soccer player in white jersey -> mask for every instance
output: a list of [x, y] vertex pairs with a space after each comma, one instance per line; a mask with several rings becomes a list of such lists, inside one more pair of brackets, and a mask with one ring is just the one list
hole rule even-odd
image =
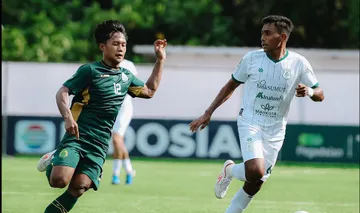
[[243, 163], [236, 164], [231, 160], [226, 160], [217, 179], [214, 190], [216, 197], [220, 199], [224, 197], [231, 181], [234, 178], [245, 182], [242, 188], [236, 193], [225, 213], [240, 213], [244, 211], [254, 196], [260, 189], [262, 184], [269, 176], [276, 162], [278, 153], [282, 146], [285, 135], [285, 131], [290, 103], [294, 96], [299, 97], [309, 96], [313, 101], [319, 102], [324, 99], [323, 91], [320, 87], [309, 62], [301, 55], [287, 50], [286, 44], [293, 28], [291, 20], [283, 16], [272, 15], [264, 18], [261, 33], [261, 39], [262, 49], [247, 53], [240, 62], [233, 73], [231, 78], [220, 91], [214, 100], [202, 116], [190, 123], [190, 130], [194, 132], [207, 126], [214, 111], [231, 96], [234, 91], [240, 84], [244, 84], [244, 92], [241, 109], [237, 120]]
[[[129, 125], [133, 115], [133, 108], [132, 99], [130, 95], [126, 95], [113, 127], [112, 136], [112, 140], [114, 149], [113, 158], [113, 169], [112, 184], [120, 184], [120, 172], [123, 164], [126, 173], [126, 177], [125, 184], [132, 184], [133, 178], [135, 171], [133, 170], [128, 151], [125, 145], [124, 140], [126, 130]], [[132, 72], [136, 77], [137, 71], [135, 67], [134, 63], [128, 60], [123, 60], [120, 64], [120, 66]]]

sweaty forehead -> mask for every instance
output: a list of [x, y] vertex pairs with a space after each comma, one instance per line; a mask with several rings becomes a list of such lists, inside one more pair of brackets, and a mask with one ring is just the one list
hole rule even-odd
[[126, 41], [125, 35], [123, 33], [119, 32], [114, 32], [111, 37], [110, 40], [113, 41]]

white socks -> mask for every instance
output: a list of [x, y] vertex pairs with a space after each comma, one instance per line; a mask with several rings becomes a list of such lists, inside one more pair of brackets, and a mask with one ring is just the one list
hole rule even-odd
[[113, 162], [113, 175], [119, 176], [120, 175], [120, 171], [122, 166], [122, 162], [123, 163], [121, 159], [114, 159]]
[[133, 170], [131, 163], [129, 158], [126, 158], [126, 160], [125, 158], [123, 162], [125, 170], [127, 174], [132, 174]]
[[244, 181], [246, 181], [245, 168], [245, 164], [243, 163], [239, 163], [241, 164], [235, 164], [232, 168], [232, 176], [239, 180]]
[[119, 159], [114, 159], [113, 162], [113, 175], [119, 176], [120, 175], [120, 171], [123, 164], [125, 170], [127, 174], [132, 174], [133, 170], [130, 159], [128, 158], [123, 160]]
[[252, 200], [253, 196], [248, 195], [243, 189], [242, 187], [235, 195], [232, 199], [230, 204], [225, 213], [242, 213], [247, 207], [251, 200]]

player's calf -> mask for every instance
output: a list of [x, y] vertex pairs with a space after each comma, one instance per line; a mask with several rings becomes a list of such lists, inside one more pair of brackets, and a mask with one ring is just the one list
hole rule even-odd
[[92, 181], [91, 180], [87, 175], [83, 174], [75, 174], [69, 186], [68, 191], [71, 195], [77, 198], [78, 198], [82, 195], [89, 189], [90, 189], [92, 185]]

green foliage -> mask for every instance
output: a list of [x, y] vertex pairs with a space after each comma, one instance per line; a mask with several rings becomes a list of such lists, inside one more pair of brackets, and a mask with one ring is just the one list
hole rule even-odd
[[119, 19], [125, 26], [129, 35], [127, 57], [134, 60], [140, 60], [132, 51], [133, 44], [152, 44], [156, 38], [167, 38], [170, 44], [174, 45], [209, 46], [259, 46], [259, 35], [262, 17], [271, 14], [282, 14], [291, 18], [296, 26], [289, 45], [306, 47], [341, 48], [359, 48], [359, 0], [342, 1], [338, 0], [307, 0], [300, 2], [288, 0], [272, 0], [262, 1], [240, 0], [225, 1], [201, 0], [196, 1], [186, 0], [106, 0], [111, 3], [110, 7], [103, 6], [105, 1], [85, 0], [54, 0], [50, 1], [36, 0], [29, 1], [3, 1], [2, 6], [2, 22], [4, 26], [2, 40], [3, 60], [52, 62], [71, 61], [83, 62], [97, 60], [102, 57], [93, 37], [93, 30], [98, 23], [108, 19]]

